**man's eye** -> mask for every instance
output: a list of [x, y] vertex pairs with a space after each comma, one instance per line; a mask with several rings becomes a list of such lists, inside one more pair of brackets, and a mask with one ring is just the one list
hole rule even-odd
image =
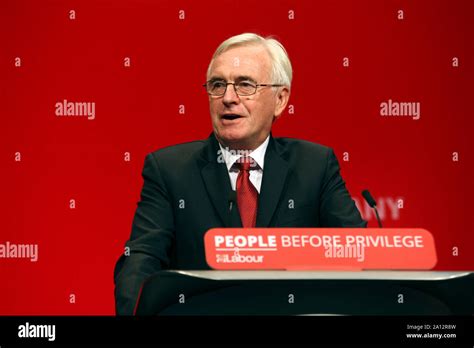
[[244, 88], [255, 87], [255, 85], [253, 83], [245, 81], [241, 82], [237, 85], [240, 85], [238, 86]]
[[221, 82], [213, 82], [212, 84], [212, 88], [214, 89], [223, 88], [225, 87], [225, 83]]

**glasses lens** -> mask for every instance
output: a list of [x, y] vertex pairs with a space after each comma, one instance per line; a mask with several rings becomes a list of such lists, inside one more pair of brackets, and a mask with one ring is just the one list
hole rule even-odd
[[207, 90], [209, 94], [214, 95], [222, 95], [225, 93], [226, 87], [226, 83], [222, 81], [211, 81], [207, 83]]
[[243, 82], [239, 82], [236, 86], [237, 92], [239, 95], [251, 95], [255, 93], [256, 91], [256, 85], [253, 83], [246, 81], [241, 81]]

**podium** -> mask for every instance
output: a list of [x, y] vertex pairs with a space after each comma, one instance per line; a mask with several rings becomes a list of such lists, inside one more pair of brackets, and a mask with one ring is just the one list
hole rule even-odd
[[145, 281], [136, 306], [135, 315], [324, 315], [474, 315], [474, 273], [468, 272], [409, 271], [356, 271], [352, 272], [336, 271], [219, 271], [212, 270], [200, 271], [191, 271], [170, 270], [156, 273]]

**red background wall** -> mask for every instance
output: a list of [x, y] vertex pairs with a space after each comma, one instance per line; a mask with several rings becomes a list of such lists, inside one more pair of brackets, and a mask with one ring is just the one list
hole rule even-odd
[[[227, 37], [249, 31], [277, 37], [287, 47], [295, 72], [290, 105], [294, 106], [294, 114], [285, 113], [274, 127], [274, 135], [306, 139], [333, 147], [341, 163], [342, 173], [355, 200], [361, 200], [360, 190], [369, 188], [378, 201], [387, 227], [423, 227], [435, 235], [439, 260], [437, 270], [465, 270], [474, 268], [474, 226], [471, 212], [473, 192], [473, 63], [474, 3], [470, 1], [226, 1], [31, 1], [3, 0], [0, 4], [0, 191], [0, 242], [39, 244], [38, 262], [21, 259], [0, 259], [0, 314], [114, 314], [113, 267], [130, 232], [131, 223], [142, 184], [141, 171], [145, 154], [161, 147], [207, 137], [211, 131], [207, 97], [202, 86], [207, 65], [216, 46]], [[96, 102], [96, 118], [55, 116], [55, 104], [64, 100]], [[380, 116], [380, 103], [389, 100], [421, 103], [421, 118]], [[404, 207], [392, 214], [386, 203], [402, 198]], [[372, 227], [377, 227], [373, 216], [361, 205], [362, 213]], [[124, 57], [131, 57], [131, 67], [124, 67]], [[123, 161], [125, 151], [131, 154], [130, 162]], [[459, 153], [459, 162], [452, 161], [453, 152]], [[344, 56], [349, 58], [349, 67], [342, 66]], [[453, 67], [452, 58], [459, 58], [459, 67]], [[452, 248], [459, 247], [459, 256], [453, 256]], [[15, 57], [21, 58], [21, 67], [15, 66]], [[179, 114], [179, 105], [185, 105], [185, 114]], [[343, 152], [349, 152], [349, 161], [343, 161]], [[69, 11], [74, 9], [76, 18], [70, 20]], [[71, 198], [77, 203], [75, 209], [70, 209]], [[15, 161], [16, 152], [21, 152], [21, 161]], [[185, 19], [179, 19], [180, 10], [184, 10]], [[70, 294], [75, 294], [75, 303], [70, 303]], [[403, 20], [396, 18], [403, 9]]]

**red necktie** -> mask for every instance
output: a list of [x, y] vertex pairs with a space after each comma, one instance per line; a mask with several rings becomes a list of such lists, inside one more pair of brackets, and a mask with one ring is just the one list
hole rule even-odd
[[250, 170], [257, 169], [255, 161], [250, 157], [242, 157], [235, 162], [240, 171], [238, 175], [236, 184], [237, 192], [237, 202], [243, 227], [255, 227], [256, 223], [258, 200], [258, 192], [249, 179], [250, 175]]

